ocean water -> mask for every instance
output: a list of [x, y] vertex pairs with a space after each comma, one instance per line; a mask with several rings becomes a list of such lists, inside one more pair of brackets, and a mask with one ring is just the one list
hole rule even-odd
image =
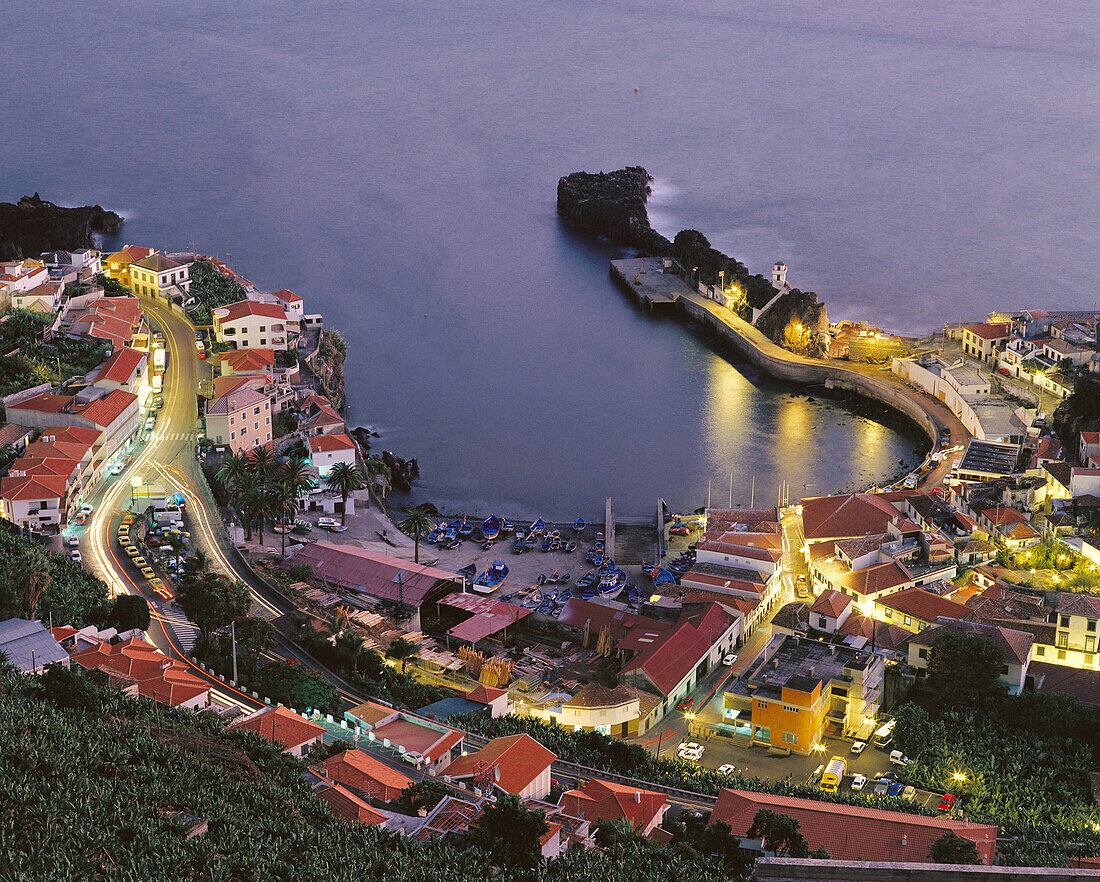
[[423, 478], [413, 495], [448, 508], [556, 518], [598, 514], [608, 494], [624, 514], [648, 514], [660, 494], [676, 508], [729, 499], [747, 504], [754, 475], [757, 503], [774, 498], [782, 480], [795, 496], [864, 486], [915, 460], [920, 439], [767, 383], [717, 353], [688, 327], [638, 313], [607, 279], [608, 247], [578, 239], [558, 224], [555, 181], [567, 172], [644, 164], [656, 178], [653, 224], [667, 234], [692, 226], [761, 273], [783, 258], [795, 285], [819, 292], [833, 318], [863, 318], [911, 334], [999, 307], [1097, 305], [1100, 283], [1097, 205], [1100, 188], [1100, 19], [1089, 2], [929, 3], [690, 2], [354, 3], [88, 2], [78, 10], [55, 0], [8, 0], [0, 18], [30, 51], [0, 51], [0, 103], [8, 117], [0, 147], [0, 200], [32, 192], [62, 203], [100, 202], [127, 215], [121, 241], [216, 253], [263, 287], [292, 287], [349, 338], [349, 419], [381, 430], [377, 446], [420, 459]]

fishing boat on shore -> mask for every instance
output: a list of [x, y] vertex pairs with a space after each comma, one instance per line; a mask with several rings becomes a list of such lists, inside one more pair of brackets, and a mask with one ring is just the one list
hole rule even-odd
[[468, 579], [473, 579], [477, 574], [477, 566], [472, 563], [460, 568], [457, 572], [457, 574]]
[[575, 551], [577, 547], [577, 542], [570, 540], [563, 546], [563, 550], [568, 553]]
[[576, 584], [578, 588], [584, 589], [594, 585], [598, 578], [598, 576], [595, 570], [590, 570], [586, 573], [576, 579]]
[[586, 521], [582, 518], [578, 517], [573, 524], [573, 531], [577, 533], [583, 532], [586, 526]]
[[466, 539], [472, 536], [474, 529], [474, 525], [469, 522], [464, 516], [460, 524], [456, 529], [457, 536], [461, 539]]
[[598, 593], [596, 587], [588, 587], [583, 590], [581, 595], [582, 599], [586, 600], [590, 600], [596, 597]]
[[545, 527], [543, 520], [539, 518], [532, 524], [529, 532], [532, 534], [537, 536], [543, 534]]
[[630, 604], [636, 606], [641, 604], [645, 597], [644, 593], [638, 587], [631, 586], [628, 591], [628, 599]]
[[478, 577], [473, 586], [473, 590], [482, 594], [488, 594], [497, 589], [504, 581], [508, 574], [508, 567], [503, 561], [497, 560], [480, 576]]
[[572, 590], [567, 588], [561, 591], [556, 597], [555, 602], [557, 605], [562, 606], [574, 596]]
[[627, 576], [625, 572], [620, 569], [610, 569], [601, 577], [599, 587], [599, 593], [602, 598], [609, 599], [618, 595], [625, 586], [627, 581]]
[[538, 536], [533, 532], [528, 532], [524, 539], [525, 548], [530, 549], [535, 548], [538, 543]]
[[494, 515], [484, 520], [482, 526], [482, 534], [487, 541], [496, 539], [501, 533], [501, 520]]
[[518, 537], [512, 542], [512, 550], [513, 554], [522, 554], [526, 549], [523, 540]]
[[500, 533], [505, 536], [510, 535], [515, 531], [515, 526], [513, 522], [506, 518], [500, 518]]
[[561, 575], [557, 580], [559, 584], [569, 584], [571, 581], [571, 573], [567, 572]]

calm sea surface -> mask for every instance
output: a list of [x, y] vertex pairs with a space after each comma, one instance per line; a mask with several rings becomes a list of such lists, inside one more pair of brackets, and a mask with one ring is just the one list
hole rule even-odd
[[658, 494], [685, 508], [714, 497], [747, 503], [753, 474], [759, 503], [773, 499], [781, 479], [798, 495], [865, 485], [915, 460], [917, 439], [765, 383], [718, 356], [680, 324], [639, 315], [606, 279], [610, 250], [576, 240], [557, 223], [555, 183], [563, 173], [644, 164], [658, 179], [653, 223], [666, 234], [691, 225], [759, 272], [782, 257], [794, 284], [820, 292], [833, 318], [866, 317], [910, 333], [1001, 306], [1098, 304], [1100, 172], [1100, 20], [1092, 3], [868, 2], [437, 2], [88, 2], [7, 0], [0, 21], [20, 39], [0, 54], [0, 200], [32, 192], [62, 203], [98, 201], [127, 215], [122, 241], [219, 253], [261, 286], [293, 288], [349, 338], [349, 419], [379, 427], [382, 446], [421, 460], [424, 484], [414, 494], [449, 508], [562, 518], [596, 514], [609, 493], [625, 513], [649, 513]]

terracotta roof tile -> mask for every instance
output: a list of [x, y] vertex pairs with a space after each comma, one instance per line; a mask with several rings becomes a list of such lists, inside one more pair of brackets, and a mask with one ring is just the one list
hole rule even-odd
[[525, 733], [493, 739], [479, 751], [457, 759], [446, 768], [445, 773], [453, 778], [469, 778], [475, 775], [478, 763], [489, 763], [499, 769], [499, 777], [494, 781], [498, 787], [508, 793], [519, 794], [541, 775], [556, 759], [556, 755]]
[[382, 801], [388, 801], [394, 798], [406, 787], [414, 782], [413, 778], [360, 750], [348, 750], [328, 758], [321, 764], [330, 780], [354, 791]]
[[919, 587], [913, 587], [878, 599], [876, 603], [888, 608], [919, 619], [926, 622], [933, 622], [939, 617], [958, 619], [967, 615], [971, 612], [970, 608], [935, 594]]
[[325, 730], [321, 727], [284, 707], [263, 709], [249, 717], [232, 724], [229, 728], [254, 732], [262, 737], [280, 744], [287, 750], [291, 750], [324, 735]]

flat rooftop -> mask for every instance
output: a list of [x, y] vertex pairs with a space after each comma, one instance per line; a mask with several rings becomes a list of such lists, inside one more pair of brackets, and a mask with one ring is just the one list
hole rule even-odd
[[959, 471], [1002, 476], [1011, 474], [1015, 469], [1019, 449], [1018, 445], [972, 439], [969, 443], [959, 466]]
[[864, 670], [873, 658], [870, 652], [856, 650], [846, 646], [791, 635], [775, 635], [764, 653], [740, 681], [734, 681], [728, 691], [749, 694], [748, 686], [756, 686], [755, 694], [773, 694], [778, 698], [784, 685], [802, 691], [811, 691], [818, 682], [826, 683], [832, 680], [851, 679], [845, 670]]

